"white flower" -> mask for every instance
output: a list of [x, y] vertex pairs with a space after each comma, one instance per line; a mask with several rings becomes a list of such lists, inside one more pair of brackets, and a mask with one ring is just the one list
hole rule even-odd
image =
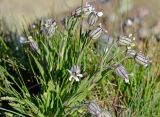
[[73, 65], [75, 66], [71, 66], [73, 67], [69, 70], [67, 71], [69, 72], [71, 76], [69, 77], [69, 81], [71, 81], [73, 79], [78, 82], [79, 80], [80, 82], [80, 79], [84, 76], [80, 73], [80, 69], [79, 66]]
[[23, 36], [19, 36], [19, 43], [23, 44], [27, 42], [27, 39]]

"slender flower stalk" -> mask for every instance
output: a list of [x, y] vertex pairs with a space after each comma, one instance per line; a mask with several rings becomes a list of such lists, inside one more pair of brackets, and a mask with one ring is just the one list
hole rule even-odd
[[[61, 21], [62, 25], [64, 26], [65, 30], [70, 30], [72, 28], [74, 30], [76, 30], [78, 23], [78, 19], [72, 16], [68, 16], [64, 17]], [[73, 26], [73, 24], [74, 24], [74, 25]]]

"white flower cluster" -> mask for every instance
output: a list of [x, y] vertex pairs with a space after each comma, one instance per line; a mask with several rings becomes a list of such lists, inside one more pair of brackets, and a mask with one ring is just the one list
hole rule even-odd
[[55, 21], [56, 20], [50, 19], [44, 19], [46, 20], [42, 20], [41, 23], [41, 30], [42, 34], [43, 34], [48, 37], [49, 37], [53, 36], [57, 27], [57, 25]]

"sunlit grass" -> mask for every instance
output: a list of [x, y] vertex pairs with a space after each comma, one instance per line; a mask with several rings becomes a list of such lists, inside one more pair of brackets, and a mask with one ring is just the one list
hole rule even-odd
[[[123, 37], [121, 44], [125, 44], [122, 46], [118, 45], [117, 35], [112, 35], [113, 39], [112, 44], [104, 43], [97, 39], [93, 39], [94, 35], [90, 35], [90, 30], [95, 32], [94, 28], [102, 28], [99, 25], [91, 26], [86, 30], [83, 29], [82, 20], [86, 20], [80, 13], [80, 18], [70, 16], [65, 20], [65, 29], [59, 25], [53, 35], [49, 37], [45, 35], [47, 33], [46, 29], [42, 34], [39, 30], [41, 29], [41, 25], [37, 24], [35, 29], [25, 30], [24, 34], [26, 38], [26, 42], [22, 43], [15, 37], [14, 33], [9, 34], [9, 41], [6, 41], [5, 35], [1, 35], [0, 40], [0, 96], [0, 110], [2, 116], [11, 116], [51, 117], [55, 116], [59, 117], [64, 116], [68, 117], [72, 116], [76, 117], [78, 116], [87, 117], [91, 116], [87, 109], [88, 102], [92, 101], [96, 101], [100, 106], [103, 111], [108, 111], [112, 116], [137, 117], [160, 116], [160, 98], [158, 74], [153, 73], [154, 63], [150, 64], [147, 62], [145, 67], [136, 63], [135, 58], [137, 54], [129, 60], [126, 55], [127, 47], [129, 43], [123, 43]], [[127, 72], [121, 72], [126, 74], [127, 73], [129, 82], [125, 82], [124, 78], [124, 74], [121, 75], [116, 73], [117, 64], [123, 64]], [[27, 39], [27, 37], [32, 35], [32, 39]], [[52, 34], [52, 30], [50, 30], [49, 34]], [[126, 37], [129, 41], [130, 41], [130, 37]]]

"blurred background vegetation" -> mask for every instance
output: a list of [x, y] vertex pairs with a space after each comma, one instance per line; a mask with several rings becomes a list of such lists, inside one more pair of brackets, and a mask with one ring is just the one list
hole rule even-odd
[[[22, 28], [22, 24], [23, 26], [27, 23], [32, 21], [38, 17], [51, 16], [49, 15], [56, 16], [57, 19], [57, 17], [70, 12], [81, 3], [81, 0], [0, 0], [0, 18], [4, 18], [7, 23], [9, 27], [15, 28], [15, 26], [19, 28]], [[122, 3], [123, 7], [127, 7], [124, 5], [128, 5], [130, 7], [128, 11], [125, 12], [128, 12], [135, 11], [133, 12], [136, 12], [131, 14], [135, 14], [139, 11], [137, 9], [141, 10], [144, 9], [148, 11], [149, 18], [156, 20], [160, 15], [158, 8], [160, 7], [160, 1], [158, 0], [112, 0], [88, 0], [94, 3], [94, 7], [95, 6], [100, 10], [101, 10], [106, 14], [110, 14], [115, 11], [116, 7], [117, 9], [117, 4]], [[86, 0], [84, 0], [85, 3]]]

